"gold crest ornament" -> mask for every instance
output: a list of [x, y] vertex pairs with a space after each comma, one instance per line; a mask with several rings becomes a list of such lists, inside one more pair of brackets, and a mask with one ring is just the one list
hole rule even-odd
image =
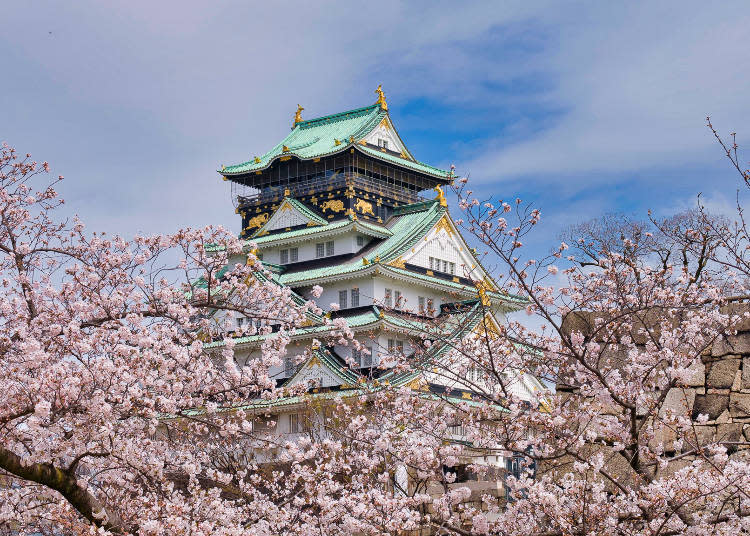
[[301, 117], [301, 113], [304, 109], [299, 103], [294, 117], [294, 124], [295, 126], [299, 123], [303, 121]]
[[376, 103], [377, 104], [379, 104], [382, 110], [387, 111], [388, 109], [386, 101], [384, 92], [382, 89], [382, 85], [379, 85], [375, 92], [378, 96]]

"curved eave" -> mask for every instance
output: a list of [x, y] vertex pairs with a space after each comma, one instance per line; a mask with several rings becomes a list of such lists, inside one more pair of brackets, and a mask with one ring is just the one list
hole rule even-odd
[[351, 149], [357, 149], [361, 154], [377, 159], [382, 162], [402, 167], [408, 171], [419, 173], [449, 183], [455, 178], [450, 172], [434, 168], [434, 171], [422, 168], [421, 166], [432, 167], [414, 160], [405, 159], [391, 155], [392, 158], [384, 157], [384, 153], [368, 147], [364, 147], [357, 142], [345, 142], [331, 151], [307, 157], [291, 151], [278, 154], [272, 157], [266, 163], [240, 171], [230, 171], [231, 166], [217, 172], [222, 175], [224, 179], [231, 179], [264, 171], [283, 158], [294, 157], [301, 161], [310, 161], [336, 155]]

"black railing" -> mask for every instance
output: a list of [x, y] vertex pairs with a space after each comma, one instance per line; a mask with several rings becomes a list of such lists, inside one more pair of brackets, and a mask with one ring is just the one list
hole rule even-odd
[[295, 181], [284, 185], [266, 187], [251, 195], [238, 196], [239, 206], [255, 205], [267, 202], [277, 201], [287, 196], [298, 197], [313, 195], [324, 192], [329, 192], [342, 188], [359, 188], [374, 194], [378, 194], [405, 203], [415, 203], [428, 200], [419, 195], [413, 190], [400, 186], [352, 172], [326, 172], [325, 176], [313, 177]]

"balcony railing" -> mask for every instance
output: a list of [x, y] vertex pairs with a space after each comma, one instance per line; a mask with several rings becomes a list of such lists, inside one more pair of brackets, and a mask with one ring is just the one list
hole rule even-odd
[[357, 188], [408, 204], [426, 201], [427, 199], [407, 188], [388, 183], [380, 179], [376, 179], [352, 172], [327, 172], [325, 176], [307, 178], [283, 185], [267, 187], [249, 195], [238, 195], [237, 199], [240, 207], [277, 201], [288, 195], [292, 197], [301, 197], [331, 191], [342, 188]]

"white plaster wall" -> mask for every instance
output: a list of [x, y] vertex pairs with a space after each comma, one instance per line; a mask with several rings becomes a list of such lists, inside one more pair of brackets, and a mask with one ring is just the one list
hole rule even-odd
[[298, 262], [308, 261], [316, 259], [316, 244], [330, 241], [334, 241], [334, 255], [340, 255], [354, 253], [363, 248], [356, 245], [356, 239], [357, 233], [353, 232], [348, 232], [343, 234], [325, 238], [308, 237], [295, 243], [288, 243], [282, 246], [277, 246], [273, 244], [263, 245], [259, 246], [258, 250], [263, 256], [264, 261], [276, 264], [280, 264], [280, 250], [298, 247]]
[[414, 284], [380, 275], [373, 277], [375, 301], [378, 305], [383, 304], [385, 295], [385, 288], [392, 289], [392, 300], [394, 308], [395, 306], [395, 290], [401, 291], [403, 297], [401, 309], [415, 313], [418, 313], [418, 297], [423, 296], [426, 300], [431, 298], [433, 301], [433, 306], [435, 310], [435, 314], [439, 314], [440, 304], [461, 300], [461, 297], [449, 295], [445, 293], [418, 284]]

